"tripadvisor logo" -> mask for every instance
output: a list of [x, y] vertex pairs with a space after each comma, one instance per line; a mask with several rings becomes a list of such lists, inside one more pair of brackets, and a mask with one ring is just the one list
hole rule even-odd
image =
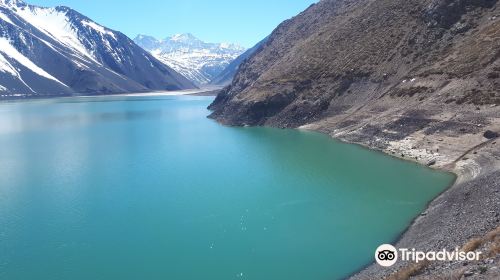
[[380, 245], [375, 252], [375, 259], [378, 264], [385, 267], [389, 267], [395, 264], [399, 258], [403, 261], [412, 261], [416, 263], [426, 260], [429, 261], [478, 261], [482, 252], [467, 252], [461, 251], [457, 248], [453, 251], [448, 251], [444, 249], [440, 251], [427, 251], [429, 252], [417, 251], [414, 247], [413, 249], [401, 248], [397, 249], [393, 246], [388, 244]]
[[384, 245], [379, 246], [375, 252], [375, 259], [379, 265], [386, 267], [389, 267], [395, 264], [398, 258], [398, 253], [395, 247], [391, 245], [387, 244], [382, 244]]

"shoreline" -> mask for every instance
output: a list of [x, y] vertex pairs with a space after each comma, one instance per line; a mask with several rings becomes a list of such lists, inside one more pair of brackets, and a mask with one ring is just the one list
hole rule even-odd
[[84, 98], [107, 97], [150, 97], [173, 96], [215, 96], [223, 88], [219, 87], [210, 87], [208, 88], [193, 89], [174, 91], [157, 91], [139, 92], [121, 93], [99, 94], [66, 95], [52, 95], [30, 96], [16, 96], [5, 98], [0, 99], [0, 103], [5, 103], [9, 102], [22, 101], [45, 100], [61, 98]]
[[111, 96], [115, 96], [117, 95], [122, 96], [133, 97], [164, 96], [183, 96], [187, 95], [194, 96], [214, 96], [218, 94], [218, 92], [223, 88], [215, 87], [211, 87], [209, 88], [205, 88], [195, 89], [176, 91], [158, 91], [154, 92], [136, 93], [130, 93], [120, 94], [108, 95]]

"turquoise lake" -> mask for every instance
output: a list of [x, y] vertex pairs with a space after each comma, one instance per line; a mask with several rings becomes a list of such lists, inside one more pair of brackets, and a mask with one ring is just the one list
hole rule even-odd
[[70, 98], [21, 102], [0, 103], [0, 279], [60, 279], [83, 280], [114, 279], [223, 280], [227, 279], [284, 280], [327, 280], [344, 278], [373, 261], [374, 250], [381, 244], [393, 242], [425, 208], [427, 203], [453, 183], [454, 176], [390, 157], [355, 145], [343, 144], [318, 133], [267, 128], [236, 128], [223, 126], [207, 118], [209, 105], [214, 97], [173, 96], [169, 97], [116, 97]]

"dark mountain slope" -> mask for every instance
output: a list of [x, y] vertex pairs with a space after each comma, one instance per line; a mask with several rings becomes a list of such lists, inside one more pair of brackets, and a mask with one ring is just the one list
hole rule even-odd
[[357, 279], [382, 279], [398, 271], [391, 279], [406, 279], [411, 275], [416, 279], [460, 279], [464, 274], [480, 279], [498, 279], [500, 260], [498, 249], [499, 228], [500, 202], [499, 182], [500, 166], [500, 105], [500, 12], [497, 1], [491, 0], [323, 0], [292, 19], [284, 22], [272, 33], [267, 44], [257, 53], [241, 65], [231, 85], [225, 88], [210, 107], [213, 111], [212, 117], [223, 123], [233, 125], [263, 125], [309, 129], [324, 132], [335, 138], [380, 150], [392, 155], [456, 173], [459, 177], [454, 185], [430, 204], [428, 209], [416, 219], [395, 245], [400, 248], [416, 248], [423, 251], [450, 249], [475, 244], [473, 248], [487, 253], [485, 259], [477, 262], [436, 262], [415, 266], [408, 262], [399, 262], [389, 270], [373, 264], [352, 278]]
[[[274, 31], [264, 49], [242, 66], [233, 84], [216, 101], [212, 107], [215, 111], [213, 116], [224, 122], [235, 124], [266, 124], [278, 126], [299, 126], [336, 112], [341, 100], [356, 98], [363, 94], [367, 98], [397, 97], [412, 95], [414, 99], [428, 98], [427, 92], [434, 92], [442, 87], [442, 83], [451, 83], [451, 88], [460, 87], [460, 95], [452, 94], [441, 95], [440, 102], [468, 102], [493, 104], [499, 102], [497, 88], [499, 80], [495, 77], [499, 41], [495, 39], [498, 31], [499, 20], [490, 20], [487, 12], [496, 8], [496, 1], [376, 1], [358, 0], [330, 1], [326, 0], [314, 5], [297, 17], [282, 24]], [[403, 84], [405, 78], [411, 79], [416, 78], [417, 83]], [[482, 81], [479, 88], [473, 85]], [[376, 88], [372, 93], [367, 89]]]

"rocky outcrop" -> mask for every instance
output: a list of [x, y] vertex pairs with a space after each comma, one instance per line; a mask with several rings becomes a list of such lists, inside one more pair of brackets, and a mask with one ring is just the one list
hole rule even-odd
[[[397, 245], [431, 248], [453, 248], [485, 235], [499, 225], [500, 201], [498, 178], [500, 171], [500, 149], [495, 136], [500, 130], [500, 13], [497, 0], [425, 0], [417, 1], [395, 0], [324, 0], [277, 27], [261, 50], [241, 65], [232, 83], [221, 92], [210, 107], [213, 111], [211, 117], [227, 125], [257, 125], [309, 129], [324, 132], [335, 138], [383, 151], [392, 155], [456, 173], [458, 177], [456, 184], [431, 203], [428, 210], [410, 226]], [[408, 263], [402, 263], [389, 271], [373, 265], [354, 277], [358, 279], [380, 279], [393, 274], [394, 270], [404, 270]], [[445, 275], [454, 268], [430, 264], [413, 274], [423, 277], [434, 274]], [[485, 269], [493, 268], [495, 264], [488, 264]]]
[[429, 24], [434, 27], [438, 26], [449, 29], [450, 28], [461, 20], [463, 15], [467, 13], [472, 9], [480, 7], [483, 8], [492, 8], [496, 4], [497, 0], [433, 0], [430, 4], [425, 11], [424, 17]]

